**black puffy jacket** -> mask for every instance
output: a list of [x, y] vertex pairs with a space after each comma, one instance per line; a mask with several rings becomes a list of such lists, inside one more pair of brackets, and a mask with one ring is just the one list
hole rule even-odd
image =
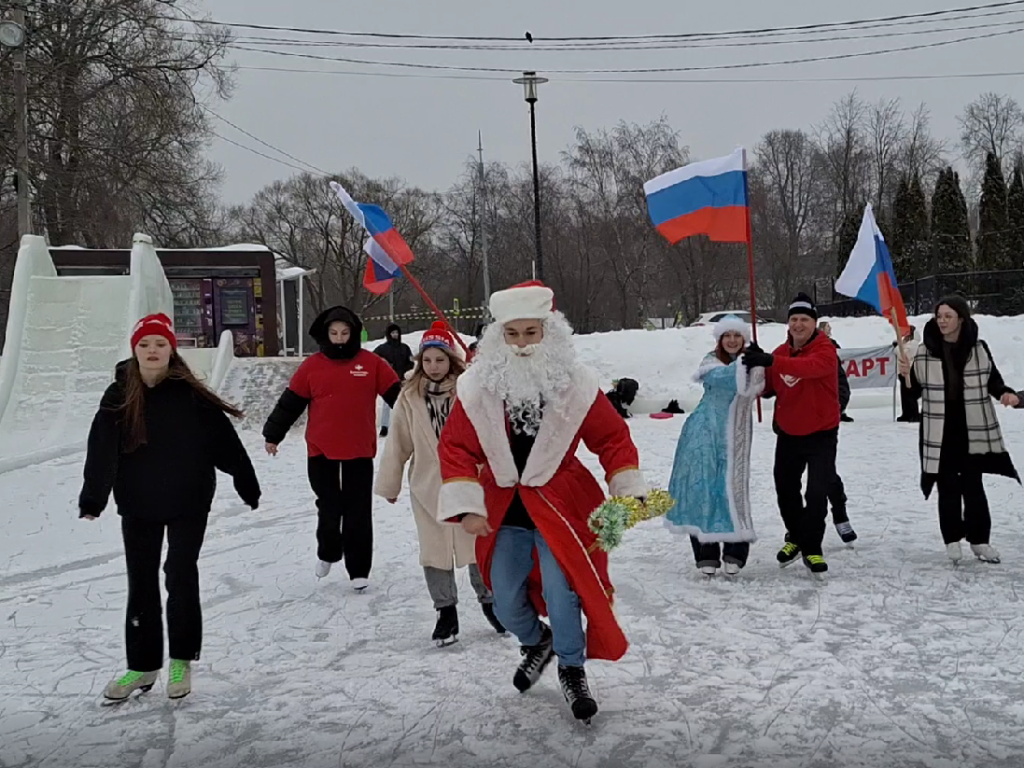
[[[837, 383], [840, 408], [840, 413], [845, 413], [851, 397], [851, 390], [849, 382], [842, 360], [839, 360], [838, 367], [838, 381]], [[842, 349], [836, 341], [832, 340], [833, 344], [837, 350]]]
[[[406, 374], [414, 368], [413, 353], [408, 345], [401, 342], [401, 329], [396, 325], [391, 325], [386, 329], [387, 340], [372, 351], [376, 354], [386, 360], [398, 376], [400, 380], [404, 380]], [[391, 339], [391, 333], [397, 331], [399, 335], [398, 339]]]
[[253, 509], [258, 507], [261, 491], [253, 466], [227, 414], [199, 395], [187, 381], [169, 378], [144, 391], [147, 442], [129, 453], [125, 451], [125, 437], [121, 407], [124, 401], [126, 363], [119, 363], [115, 382], [105, 391], [89, 432], [83, 486], [79, 499], [80, 515], [98, 516], [106, 507], [112, 490], [119, 514], [163, 523], [180, 516], [201, 516], [209, 513], [216, 488], [216, 469], [233, 476], [236, 493]]

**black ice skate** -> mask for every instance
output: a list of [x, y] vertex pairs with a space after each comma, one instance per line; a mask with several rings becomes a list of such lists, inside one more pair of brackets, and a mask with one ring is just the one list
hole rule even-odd
[[495, 613], [493, 603], [482, 603], [481, 606], [483, 612], [487, 620], [498, 634], [504, 635], [508, 633], [506, 629], [497, 617]]
[[566, 700], [569, 704], [575, 719], [589, 725], [593, 716], [598, 713], [598, 706], [589, 689], [584, 668], [580, 667], [566, 667], [558, 665], [558, 677], [561, 689]]
[[457, 610], [455, 606], [447, 606], [439, 609], [437, 613], [438, 616], [436, 625], [432, 635], [432, 639], [437, 647], [444, 647], [453, 644], [458, 641], [459, 625]]
[[540, 641], [537, 645], [529, 646], [521, 646], [520, 652], [523, 657], [514, 675], [513, 683], [517, 690], [522, 693], [528, 690], [535, 684], [554, 655], [553, 648], [553, 638], [550, 628], [542, 622], [542, 633]]
[[784, 568], [799, 560], [800, 549], [797, 544], [787, 541], [777, 554], [777, 559], [779, 566]]
[[804, 556], [803, 561], [813, 578], [823, 581], [826, 577], [828, 566], [823, 556], [819, 555]]
[[842, 541], [847, 544], [852, 544], [858, 537], [851, 524], [848, 522], [840, 522], [835, 524], [836, 530]]

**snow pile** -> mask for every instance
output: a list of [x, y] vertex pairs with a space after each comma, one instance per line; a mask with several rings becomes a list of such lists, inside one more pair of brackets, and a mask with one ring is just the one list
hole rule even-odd
[[[245, 414], [239, 425], [239, 429], [259, 431], [301, 362], [300, 357], [286, 358], [236, 358], [228, 372], [221, 393], [224, 399], [240, 408]], [[294, 429], [304, 429], [306, 415], [304, 413]]]

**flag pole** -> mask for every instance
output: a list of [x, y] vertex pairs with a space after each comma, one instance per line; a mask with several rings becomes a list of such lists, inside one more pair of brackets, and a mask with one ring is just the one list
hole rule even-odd
[[[749, 188], [746, 148], [743, 152], [744, 184], [744, 194], [746, 205], [746, 240], [748, 263], [751, 311], [752, 339], [755, 344], [757, 343], [757, 323], [754, 266]], [[762, 407], [760, 395], [756, 399], [758, 423], [762, 423]]]
[[[906, 354], [904, 341], [900, 331], [896, 308], [894, 306], [890, 308], [890, 319], [896, 335], [900, 359], [906, 359]], [[904, 377], [908, 386], [911, 384], [911, 379], [909, 373]]]
[[[419, 282], [404, 265], [399, 264], [402, 273], [409, 281], [414, 288], [421, 296], [430, 309], [434, 312], [437, 317], [448, 325], [454, 332], [454, 327], [444, 314], [426, 292]], [[469, 349], [457, 331], [452, 334], [456, 341], [468, 357]]]

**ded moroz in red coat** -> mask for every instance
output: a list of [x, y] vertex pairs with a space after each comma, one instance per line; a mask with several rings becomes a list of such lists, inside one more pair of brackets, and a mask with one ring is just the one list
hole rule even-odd
[[[498, 530], [517, 490], [530, 516], [556, 558], [571, 587], [578, 596], [587, 619], [587, 657], [615, 661], [624, 655], [629, 645], [613, 611], [613, 588], [608, 576], [608, 554], [599, 549], [587, 523], [589, 515], [606, 499], [600, 485], [575, 455], [580, 441], [600, 458], [612, 496], [646, 496], [648, 489], [639, 468], [638, 454], [627, 425], [601, 391], [597, 375], [587, 368], [577, 368], [562, 411], [548, 404], [522, 477], [517, 472], [510, 445], [508, 423], [503, 400], [483, 388], [472, 366], [458, 381], [456, 402], [440, 438], [439, 453], [443, 483], [437, 512], [440, 521], [452, 523], [465, 513], [486, 516], [494, 533], [476, 540], [476, 559], [486, 584], [491, 587], [490, 566]], [[540, 615], [546, 615], [537, 556], [528, 584], [528, 596]]]

